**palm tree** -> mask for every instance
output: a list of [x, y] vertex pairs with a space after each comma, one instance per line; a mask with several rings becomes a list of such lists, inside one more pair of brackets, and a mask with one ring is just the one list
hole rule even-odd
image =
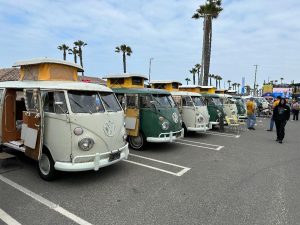
[[187, 86], [188, 84], [188, 82], [191, 81], [188, 77], [184, 80], [187, 82]]
[[218, 88], [218, 81], [220, 76], [219, 75], [215, 75], [214, 79], [215, 77], [215, 87]]
[[195, 68], [193, 68], [188, 72], [192, 73], [193, 77], [193, 84], [195, 85], [196, 82], [195, 75], [197, 73], [197, 69]]
[[237, 83], [237, 90], [238, 88], [237, 92], [238, 90], [238, 95], [240, 91], [239, 87], [240, 89], [240, 83]]
[[86, 46], [88, 44], [84, 42], [81, 40], [77, 40], [79, 41], [75, 41], [74, 44], [74, 45], [78, 47], [78, 55], [80, 60], [80, 64], [83, 69], [83, 60], [82, 51], [82, 47]]
[[200, 73], [201, 65], [200, 64], [196, 64], [195, 67], [196, 71], [197, 69], [198, 81], [198, 85], [201, 85], [202, 81], [200, 78]]
[[129, 56], [131, 56], [132, 52], [132, 51], [131, 47], [130, 47], [125, 44], [118, 46], [115, 48], [115, 52], [119, 53], [122, 52], [123, 58], [123, 65], [124, 73], [126, 73], [126, 55]]
[[73, 48], [74, 49], [68, 49], [69, 54], [73, 54], [74, 56], [74, 62], [77, 63], [77, 56], [79, 53], [79, 51], [75, 45]]
[[280, 78], [281, 82], [281, 86], [283, 83], [284, 78]]
[[231, 80], [229, 80], [227, 81], [228, 85], [228, 90], [232, 89], [231, 88], [230, 84], [231, 82]]
[[221, 80], [223, 79], [220, 75], [218, 79], [219, 83], [219, 89], [221, 89]]
[[200, 5], [192, 17], [193, 19], [197, 19], [204, 18], [203, 27], [204, 25], [203, 31], [204, 29], [203, 38], [202, 59], [202, 64], [201, 73], [202, 79], [201, 79], [203, 83], [201, 84], [207, 86], [208, 84], [208, 79], [210, 63], [211, 50], [212, 34], [212, 19], [216, 19], [217, 18], [219, 14], [223, 9], [221, 6], [221, 0], [208, 0], [204, 5]]
[[211, 87], [212, 85], [212, 78], [215, 78], [215, 75], [213, 74], [209, 74], [210, 84]]
[[57, 48], [62, 51], [63, 51], [63, 60], [66, 60], [66, 52], [69, 48], [70, 47], [65, 44], [63, 44], [57, 47]]

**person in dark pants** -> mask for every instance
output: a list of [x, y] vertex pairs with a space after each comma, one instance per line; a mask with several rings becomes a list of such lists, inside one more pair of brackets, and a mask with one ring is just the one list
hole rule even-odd
[[298, 121], [299, 116], [300, 104], [295, 100], [293, 100], [292, 106], [293, 120], [297, 120]]
[[285, 126], [290, 117], [290, 110], [289, 106], [286, 105], [286, 101], [285, 99], [281, 99], [279, 103], [274, 109], [273, 118], [275, 122], [277, 134], [277, 138], [276, 141], [279, 141], [277, 142], [282, 143], [283, 140], [285, 135]]

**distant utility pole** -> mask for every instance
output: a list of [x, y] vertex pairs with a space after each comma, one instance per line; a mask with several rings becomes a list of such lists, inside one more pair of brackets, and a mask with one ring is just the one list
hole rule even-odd
[[254, 97], [256, 94], [256, 81], [257, 71], [258, 65], [254, 65], [255, 67], [255, 71], [254, 84], [253, 88], [254, 92]]
[[151, 73], [151, 63], [154, 58], [151, 57], [149, 61], [149, 78], [148, 82], [150, 83]]

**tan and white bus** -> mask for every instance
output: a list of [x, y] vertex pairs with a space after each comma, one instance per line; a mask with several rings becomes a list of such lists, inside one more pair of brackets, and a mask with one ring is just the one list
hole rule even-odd
[[82, 71], [81, 67], [75, 64], [57, 60], [44, 59], [19, 62], [14, 65], [21, 67], [21, 81], [9, 81], [0, 83], [0, 127], [0, 144], [11, 149], [24, 152], [27, 156], [37, 161], [40, 176], [47, 181], [54, 178], [57, 171], [76, 171], [97, 170], [102, 167], [110, 165], [128, 157], [129, 153], [124, 122], [124, 113], [112, 90], [104, 86], [80, 82], [77, 81], [77, 71]]

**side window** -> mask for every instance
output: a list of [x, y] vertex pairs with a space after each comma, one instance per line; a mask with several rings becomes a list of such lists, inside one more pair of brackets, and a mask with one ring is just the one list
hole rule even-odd
[[173, 98], [177, 106], [181, 106], [181, 96], [173, 96]]
[[27, 111], [38, 111], [39, 109], [38, 95], [37, 90], [24, 90], [25, 99], [25, 103]]
[[193, 103], [190, 97], [188, 96], [186, 96], [182, 98], [182, 105], [185, 106], [193, 106]]
[[68, 113], [65, 97], [63, 91], [57, 91], [53, 92], [44, 92], [43, 96], [44, 102], [44, 107], [43, 105], [44, 112], [46, 112], [60, 114]]
[[140, 108], [150, 108], [151, 106], [151, 97], [148, 95], [141, 95], [139, 96], [140, 102]]
[[138, 100], [137, 95], [126, 95], [126, 103], [128, 108], [137, 108], [138, 104]]

